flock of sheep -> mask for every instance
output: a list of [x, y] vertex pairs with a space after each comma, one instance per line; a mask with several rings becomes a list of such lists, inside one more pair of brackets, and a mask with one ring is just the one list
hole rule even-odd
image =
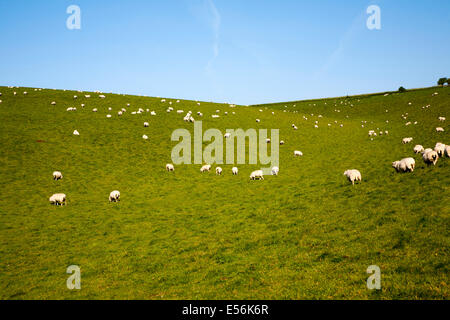
[[[440, 157], [450, 157], [450, 145], [446, 145], [438, 141], [434, 148], [425, 148], [421, 145], [416, 145], [412, 150], [417, 154], [421, 153], [424, 162], [428, 165], [435, 165]], [[392, 162], [392, 167], [398, 172], [413, 172], [415, 167], [415, 160], [411, 156], [397, 161]], [[344, 172], [344, 176], [354, 185], [357, 182], [362, 182], [362, 177], [360, 171], [356, 169], [349, 169]], [[66, 195], [62, 193], [58, 193], [52, 195], [49, 199], [50, 203], [56, 205], [66, 205]], [[252, 172], [249, 176], [250, 180], [264, 180], [263, 170], [257, 170]], [[109, 196], [109, 202], [115, 202], [120, 201], [120, 192], [114, 189]], [[195, 122], [190, 110], [182, 119], [187, 122]], [[211, 165], [207, 164], [200, 167], [200, 173], [211, 172]], [[53, 174], [53, 180], [61, 180], [63, 177], [62, 172], [56, 171]], [[165, 169], [169, 172], [174, 172], [175, 168], [173, 164], [167, 163]], [[275, 166], [271, 168], [271, 174], [276, 176], [279, 172], [279, 168]], [[223, 171], [222, 167], [216, 166], [215, 171], [216, 175], [222, 175]], [[414, 139], [411, 137], [401, 139], [403, 144], [410, 143]], [[372, 140], [378, 134], [373, 130], [369, 130], [369, 136]], [[294, 157], [304, 156], [300, 150], [294, 150]], [[231, 169], [232, 175], [238, 175], [239, 170], [236, 166]], [[144, 109], [140, 108], [136, 111], [131, 114], [136, 114], [145, 113]], [[127, 111], [125, 108], [121, 108], [117, 115], [120, 116]], [[216, 110], [216, 113], [211, 116], [218, 119], [220, 110]], [[76, 111], [77, 107], [68, 107], [66, 111]], [[379, 135], [388, 135], [389, 131], [379, 131]], [[97, 91], [100, 99], [105, 99], [106, 96]], [[440, 116], [438, 120], [443, 123], [447, 118]], [[444, 132], [443, 128], [437, 127], [436, 132]], [[172, 106], [169, 106], [166, 111], [170, 112], [174, 110]], [[144, 121], [144, 127], [149, 127], [149, 123]], [[74, 129], [73, 135], [79, 135], [78, 131]], [[185, 112], [182, 110], [177, 110], [178, 115]], [[197, 112], [198, 117], [204, 116], [201, 112]], [[147, 140], [148, 136], [143, 134], [143, 139]], [[152, 116], [156, 115], [156, 111], [151, 111]], [[162, 99], [160, 103], [165, 103], [167, 99]], [[50, 105], [56, 105], [56, 101], [52, 101]], [[318, 120], [313, 127], [318, 128]], [[294, 130], [298, 129], [296, 125], [292, 124]], [[229, 133], [225, 133], [225, 138], [229, 138]], [[280, 145], [284, 145], [284, 141], [280, 140]], [[408, 114], [401, 116], [406, 119]], [[97, 112], [97, 107], [91, 111]], [[335, 108], [334, 112], [341, 112]], [[270, 139], [267, 139], [266, 143], [270, 143]], [[86, 98], [90, 98], [90, 95], [85, 95]], [[171, 100], [168, 105], [173, 105]], [[260, 119], [255, 119], [258, 124]], [[368, 122], [363, 122], [362, 127]], [[232, 109], [236, 105], [230, 105]], [[110, 113], [106, 117], [111, 118]], [[319, 114], [317, 118], [323, 118]], [[304, 121], [308, 118], [303, 116]], [[409, 121], [406, 125], [412, 124]], [[18, 92], [14, 92], [15, 97]], [[26, 91], [22, 94], [27, 95]], [[77, 99], [76, 95], [72, 98]], [[111, 111], [110, 106], [107, 110]], [[180, 99], [175, 102], [179, 103]], [[37, 91], [42, 89], [34, 89]], [[200, 105], [199, 101], [196, 105]], [[84, 107], [83, 103], [80, 107]], [[328, 126], [332, 126], [329, 122]], [[339, 127], [343, 127], [342, 123]], [[131, 105], [127, 104], [128, 108]], [[146, 111], [150, 112], [148, 108]]]

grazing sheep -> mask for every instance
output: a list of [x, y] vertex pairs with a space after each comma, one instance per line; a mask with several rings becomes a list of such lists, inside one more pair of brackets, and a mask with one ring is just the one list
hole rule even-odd
[[166, 164], [166, 170], [169, 171], [174, 171], [174, 167], [173, 164]]
[[209, 172], [211, 168], [211, 165], [207, 164], [209, 165], [205, 165], [201, 167], [200, 172], [202, 172], [202, 173], [207, 171]]
[[99, 98], [104, 99], [105, 97], [105, 95], [99, 95]]
[[118, 116], [121, 116], [123, 113], [123, 111], [118, 111]]
[[450, 157], [450, 145], [446, 145], [445, 150], [445, 155], [448, 157]]
[[120, 201], [120, 192], [116, 190], [115, 190], [111, 192], [109, 196], [109, 202], [116, 202]]
[[238, 168], [237, 167], [233, 167], [232, 169], [232, 173], [233, 175], [237, 175], [238, 173]]
[[436, 130], [436, 132], [444, 132], [444, 129], [441, 127], [437, 127]]
[[414, 139], [411, 137], [406, 137], [408, 138], [403, 138], [402, 141], [403, 144], [411, 143], [410, 142]]
[[439, 121], [443, 122], [447, 119], [444, 117], [440, 117], [442, 116], [438, 117]]
[[272, 167], [271, 171], [272, 175], [278, 175], [279, 171], [279, 168], [277, 166], [273, 166], [275, 167]]
[[256, 122], [259, 123], [260, 123], [260, 119], [256, 119]]
[[250, 178], [252, 180], [264, 180], [263, 175], [263, 171], [261, 170], [256, 170], [251, 173]]
[[284, 145], [285, 143], [282, 139], [280, 142], [280, 145]]
[[111, 114], [107, 114], [106, 116], [107, 118], [111, 118], [112, 117]]
[[303, 153], [301, 151], [295, 150], [294, 152], [294, 156], [303, 156]]
[[57, 102], [53, 101], [52, 100], [51, 105], [56, 105], [56, 103]]
[[433, 150], [429, 150], [431, 151], [425, 152], [423, 154], [423, 159], [426, 164], [429, 165], [433, 164], [434, 165], [437, 163], [439, 156], [437, 152]]
[[145, 141], [146, 140], [148, 139], [148, 136], [144, 134], [142, 137]]
[[53, 194], [49, 199], [50, 203], [56, 205], [61, 205], [59, 206], [66, 205], [66, 195], [62, 193], [56, 193], [58, 194]]
[[74, 130], [73, 135], [77, 135], [78, 137], [79, 133], [77, 130], [76, 130]]
[[361, 174], [358, 170], [354, 169], [349, 169], [344, 172], [344, 174], [352, 184], [353, 186], [355, 182], [356, 181], [362, 181]]
[[271, 141], [268, 137], [266, 140], [266, 143], [271, 143]]
[[435, 145], [434, 151], [436, 151], [440, 158], [441, 157], [444, 155], [445, 151], [446, 145], [439, 142]]
[[231, 133], [225, 133], [224, 136], [224, 138], [227, 138], [231, 137]]
[[392, 165], [396, 170], [398, 172], [413, 172], [415, 167], [415, 161], [413, 158], [409, 157], [410, 158], [405, 158], [399, 161], [396, 161], [392, 163]]
[[97, 108], [95, 108], [91, 111], [96, 112], [98, 111]]
[[149, 123], [148, 122], [144, 122], [144, 127], [149, 127]]
[[424, 151], [424, 147], [421, 145], [417, 145], [414, 147], [414, 151], [416, 154], [421, 153]]
[[63, 178], [63, 176], [61, 172], [59, 171], [54, 171], [53, 174], [53, 179], [55, 180], [59, 180]]
[[216, 173], [216, 175], [221, 175], [222, 173], [222, 168], [220, 167], [216, 167], [216, 171], [215, 169]]

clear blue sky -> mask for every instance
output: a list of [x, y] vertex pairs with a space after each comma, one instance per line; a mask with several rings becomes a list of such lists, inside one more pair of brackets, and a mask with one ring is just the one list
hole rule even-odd
[[[374, 1], [352, 0], [282, 0], [278, 1], [248, 0], [122, 0], [33, 1], [25, 0], [0, 0], [0, 85], [10, 85], [103, 91], [243, 104], [249, 104], [346, 95], [397, 89], [401, 85], [409, 88], [435, 85], [439, 77], [450, 76], [450, 0], [392, 0]], [[74, 3], [81, 8], [81, 30], [66, 29], [66, 8]], [[381, 30], [368, 30], [366, 26], [367, 6], [375, 4], [381, 8]]]

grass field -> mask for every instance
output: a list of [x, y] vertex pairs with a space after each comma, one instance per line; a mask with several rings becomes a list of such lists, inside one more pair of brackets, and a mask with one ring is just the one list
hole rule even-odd
[[[0, 190], [0, 299], [449, 299], [450, 212], [449, 208], [450, 158], [440, 159], [435, 167], [427, 167], [413, 149], [415, 143], [432, 148], [438, 142], [449, 143], [450, 88], [429, 88], [399, 93], [369, 95], [232, 108], [227, 104], [220, 104], [167, 99], [109, 94], [102, 100], [93, 92], [90, 99], [75, 91], [0, 87]], [[280, 147], [280, 176], [266, 176], [264, 181], [248, 181], [250, 172], [260, 167], [253, 165], [239, 165], [239, 176], [231, 176], [231, 165], [222, 165], [224, 175], [200, 174], [200, 165], [178, 165], [173, 173], [165, 172], [165, 164], [171, 162], [171, 150], [176, 143], [169, 140], [175, 128], [193, 129], [193, 125], [182, 120], [187, 110], [203, 112], [203, 129], [280, 128], [280, 138], [287, 143]], [[66, 286], [68, 265], [78, 265], [81, 269], [81, 290], [69, 290]], [[366, 286], [368, 265], [378, 265], [381, 269], [381, 290], [369, 290]], [[416, 171], [399, 175], [390, 164], [405, 157], [416, 158]], [[345, 169], [361, 170], [363, 182], [352, 187], [343, 175]], [[58, 192], [66, 193], [68, 206], [51, 206], [47, 198]], [[120, 203], [108, 203], [109, 192], [116, 189], [121, 191]], [[390, 132], [370, 140], [367, 132], [371, 129]], [[156, 117], [148, 113], [132, 115], [140, 107], [156, 111]], [[58, 182], [52, 179], [53, 170], [60, 170], [65, 177]], [[403, 137], [414, 137], [412, 144], [401, 144]], [[302, 150], [304, 157], [294, 158], [293, 150]], [[128, 110], [121, 118], [116, 115], [122, 106]], [[173, 101], [174, 111], [167, 114], [168, 101]], [[220, 108], [220, 119], [210, 118]], [[67, 113], [66, 108], [74, 106], [79, 110]], [[438, 116], [448, 117], [446, 122], [438, 122]], [[439, 126], [446, 130], [442, 134], [434, 130]], [[150, 127], [144, 128], [143, 121], [150, 121]], [[291, 128], [292, 122], [298, 126], [297, 132]], [[81, 136], [71, 134], [76, 128]], [[183, 109], [185, 113], [177, 114], [176, 109]], [[317, 119], [320, 128], [313, 128]], [[150, 140], [141, 139], [146, 133]]]

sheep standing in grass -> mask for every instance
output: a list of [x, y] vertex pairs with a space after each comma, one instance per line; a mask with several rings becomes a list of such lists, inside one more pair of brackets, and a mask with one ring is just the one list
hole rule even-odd
[[250, 178], [252, 180], [264, 180], [263, 175], [263, 171], [261, 170], [256, 170], [251, 173]]
[[211, 168], [211, 165], [205, 165], [201, 167], [200, 172], [209, 172]]
[[215, 169], [216, 175], [221, 175], [222, 173], [222, 168], [220, 167], [216, 167], [216, 171]]
[[275, 167], [272, 167], [271, 171], [272, 175], [278, 175], [279, 171], [279, 168], [277, 166], [273, 166]]
[[436, 130], [436, 132], [444, 132], [444, 129], [441, 127], [437, 127]]
[[301, 151], [295, 150], [294, 152], [294, 156], [297, 156], [295, 157], [299, 156], [303, 156], [303, 153]]
[[429, 165], [433, 164], [434, 165], [437, 163], [439, 156], [437, 152], [433, 150], [428, 150], [430, 151], [425, 150], [425, 151], [423, 154], [423, 159], [426, 164]]
[[443, 122], [447, 119], [446, 118], [441, 116], [437, 119], [439, 119], [439, 121]]
[[166, 170], [170, 172], [173, 172], [174, 171], [174, 167], [173, 164], [166, 164]]
[[414, 151], [416, 154], [421, 153], [424, 151], [424, 147], [421, 145], [417, 145], [414, 147]]
[[116, 190], [115, 190], [111, 192], [109, 196], [109, 202], [116, 202], [120, 201], [120, 192]]
[[445, 152], [446, 145], [442, 143], [438, 142], [435, 146], [434, 151], [436, 151], [439, 157], [443, 157], [443, 156]]
[[56, 205], [66, 205], [66, 195], [62, 193], [56, 193], [58, 194], [53, 194], [49, 199], [50, 203]]
[[403, 160], [393, 162], [392, 166], [396, 169], [397, 172], [413, 172], [415, 167], [415, 161], [413, 158], [409, 157], [408, 158], [401, 159]]
[[450, 145], [446, 145], [445, 150], [445, 155], [448, 157], [450, 157]]
[[149, 123], [148, 122], [144, 122], [144, 127], [149, 127]]
[[54, 171], [53, 174], [53, 179], [55, 180], [59, 180], [63, 178], [63, 176], [61, 172], [59, 171]]
[[355, 181], [361, 181], [362, 179], [361, 174], [358, 170], [354, 169], [349, 169], [344, 172], [344, 176], [346, 176], [350, 182], [354, 185]]
[[237, 167], [233, 167], [232, 169], [232, 173], [233, 175], [237, 175], [238, 173], [238, 168]]
[[410, 142], [414, 139], [411, 137], [406, 137], [408, 138], [403, 138], [402, 141], [403, 144], [411, 143]]

